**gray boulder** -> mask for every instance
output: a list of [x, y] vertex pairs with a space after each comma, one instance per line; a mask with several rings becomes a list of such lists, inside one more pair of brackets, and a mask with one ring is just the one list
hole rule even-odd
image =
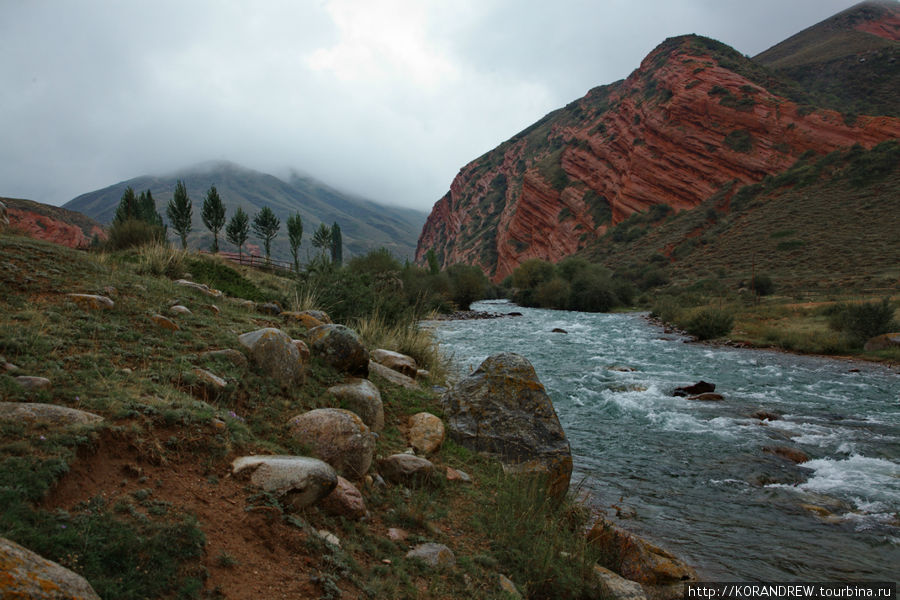
[[338, 473], [351, 480], [358, 480], [365, 476], [371, 464], [374, 452], [375, 440], [369, 429], [359, 416], [348, 410], [332, 408], [323, 408], [314, 410], [295, 416], [289, 423], [291, 435], [299, 442], [306, 445], [316, 456], [331, 465]]
[[415, 360], [411, 357], [398, 352], [382, 349], [376, 349], [371, 354], [371, 359], [376, 362], [413, 379], [417, 378], [418, 368]]
[[323, 461], [314, 458], [298, 456], [271, 455], [273, 456], [246, 456], [235, 459], [232, 464], [232, 473], [238, 477], [249, 477], [251, 483], [283, 499], [286, 505], [294, 509], [299, 510], [316, 503], [329, 495], [337, 487], [338, 477], [334, 469]]
[[497, 457], [508, 472], [542, 475], [546, 477], [551, 495], [561, 498], [568, 489], [573, 463], [569, 444], [559, 421], [552, 403], [529, 361], [518, 354], [504, 353], [488, 357], [474, 373], [464, 379], [445, 394], [442, 399], [450, 438], [457, 443], [472, 450]]
[[265, 328], [240, 335], [238, 339], [243, 346], [248, 349], [251, 359], [255, 365], [268, 375], [286, 386], [302, 382], [305, 370], [299, 351], [287, 334], [275, 328]]
[[455, 555], [446, 545], [434, 543], [425, 543], [416, 546], [406, 554], [406, 558], [418, 560], [432, 567], [452, 567], [455, 563]]
[[434, 473], [434, 465], [427, 459], [410, 454], [395, 454], [379, 461], [378, 466], [380, 473], [387, 481], [400, 484], [407, 485], [426, 482]]
[[37, 403], [0, 402], [0, 421], [19, 422], [23, 421], [59, 425], [80, 425], [96, 423], [104, 420], [101, 416], [91, 413], [58, 405]]
[[12, 599], [19, 598], [37, 600], [100, 600], [100, 597], [83, 577], [5, 538], [0, 539], [0, 597]]
[[353, 379], [345, 383], [328, 388], [328, 392], [334, 395], [343, 407], [357, 414], [373, 432], [381, 432], [384, 427], [384, 410], [381, 395], [377, 387], [370, 381], [366, 379]]
[[322, 358], [327, 364], [340, 371], [367, 378], [369, 370], [369, 353], [358, 334], [346, 326], [335, 324], [326, 324], [315, 327], [308, 331], [308, 339], [311, 353]]

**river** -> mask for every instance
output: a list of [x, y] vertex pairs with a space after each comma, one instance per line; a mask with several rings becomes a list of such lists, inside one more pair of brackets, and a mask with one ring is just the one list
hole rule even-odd
[[[501, 313], [522, 312], [522, 316], [483, 320], [441, 322], [434, 325], [438, 341], [463, 375], [475, 369], [485, 357], [500, 352], [516, 352], [530, 359], [552, 400], [571, 445], [575, 468], [572, 481], [590, 494], [591, 502], [623, 526], [684, 557], [708, 581], [806, 581], [811, 582], [896, 581], [900, 565], [900, 375], [884, 366], [759, 350], [737, 349], [690, 343], [678, 335], [667, 334], [638, 314], [597, 314], [522, 308], [502, 300], [476, 303], [472, 309]], [[672, 389], [702, 380], [715, 383], [724, 402], [702, 402], [672, 396]], [[799, 449], [811, 458], [800, 466], [762, 450], [779, 446]], [[750, 416], [761, 409], [781, 416], [766, 421]], [[551, 333], [557, 327], [568, 333]]]

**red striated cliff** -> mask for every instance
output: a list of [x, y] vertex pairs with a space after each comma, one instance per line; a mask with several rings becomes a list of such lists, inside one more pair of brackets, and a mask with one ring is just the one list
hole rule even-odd
[[786, 169], [808, 150], [820, 154], [858, 144], [868, 148], [884, 140], [900, 137], [900, 119], [887, 117], [847, 117], [835, 111], [811, 108], [788, 99], [803, 95], [775, 80], [767, 71], [720, 43], [693, 35], [664, 41], [625, 81], [591, 90], [586, 96], [557, 111], [463, 168], [454, 180], [449, 193], [436, 203], [418, 241], [417, 261], [423, 262], [425, 253], [433, 248], [444, 266], [457, 262], [481, 265], [494, 281], [502, 280], [522, 261], [534, 257], [555, 261], [570, 255], [633, 213], [663, 203], [679, 211], [695, 207], [729, 182], [751, 183]]
[[101, 240], [106, 238], [106, 234], [99, 223], [76, 212], [27, 200], [4, 198], [0, 199], [7, 207], [10, 229], [21, 232], [29, 236], [76, 248], [89, 246], [95, 234]]

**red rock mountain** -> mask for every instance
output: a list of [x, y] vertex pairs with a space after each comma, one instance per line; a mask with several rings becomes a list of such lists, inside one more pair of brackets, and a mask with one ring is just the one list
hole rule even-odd
[[532, 257], [556, 261], [582, 248], [633, 213], [662, 203], [678, 210], [691, 209], [731, 182], [752, 183], [787, 169], [806, 151], [822, 154], [857, 144], [869, 148], [884, 140], [900, 137], [900, 119], [887, 116], [861, 116], [813, 106], [806, 92], [719, 42], [694, 35], [669, 39], [654, 50], [626, 80], [593, 89], [582, 98], [554, 112], [463, 168], [454, 180], [448, 193], [436, 203], [419, 239], [416, 258], [422, 264], [429, 249], [434, 250], [443, 266], [455, 263], [479, 264], [494, 281], [501, 281], [520, 263]]
[[106, 239], [106, 234], [99, 223], [79, 213], [58, 207], [51, 206], [28, 200], [5, 198], [0, 198], [0, 202], [6, 205], [11, 230], [20, 232], [31, 237], [42, 239], [75, 248], [90, 246], [94, 234], [100, 239]]

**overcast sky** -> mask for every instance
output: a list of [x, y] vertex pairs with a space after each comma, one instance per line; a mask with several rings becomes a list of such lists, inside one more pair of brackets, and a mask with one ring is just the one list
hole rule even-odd
[[224, 159], [280, 176], [295, 168], [337, 187], [385, 203], [427, 210], [447, 191], [458, 169], [548, 113], [581, 96], [592, 87], [625, 78], [664, 38], [693, 32], [715, 38], [750, 56], [853, 4], [855, 0], [246, 0], [0, 0], [0, 196], [26, 198], [59, 205], [82, 193], [145, 174], [165, 174], [203, 161]]

